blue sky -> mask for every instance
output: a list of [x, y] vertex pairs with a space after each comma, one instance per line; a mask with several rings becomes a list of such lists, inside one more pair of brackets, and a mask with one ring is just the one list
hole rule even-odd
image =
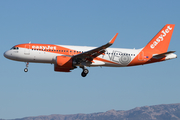
[[128, 0], [124, 1], [120, 0], [95, 0], [87, 1], [81, 0], [75, 1], [69, 0], [63, 1], [51, 0], [39, 0], [35, 1], [29, 0], [17, 0], [19, 1], [8, 0], [0, 1], [0, 37], [1, 45], [0, 49], [1, 53], [0, 70], [0, 118], [7, 119], [20, 118], [30, 116], [57, 114], [68, 114], [85, 113], [104, 112], [112, 109], [119, 110], [128, 110], [137, 107], [161, 104], [179, 103], [180, 99], [179, 90], [180, 78], [179, 71], [180, 69], [179, 58], [163, 62], [140, 66], [123, 68], [98, 67], [94, 68], [89, 68], [89, 73], [85, 79], [80, 76], [82, 69], [76, 69], [70, 73], [64, 73], [54, 72], [54, 66], [50, 64], [44, 64], [30, 63], [28, 73], [24, 73], [25, 63], [8, 60], [3, 55], [4, 51], [8, 50], [13, 46], [17, 44], [30, 42], [37, 43], [44, 43], [68, 45], [95, 46], [100, 46], [106, 43], [117, 33], [120, 33], [112, 47], [121, 48], [142, 48], [148, 43], [165, 24], [176, 24], [169, 48], [169, 50], [175, 50], [177, 55], [179, 55], [180, 23], [179, 7], [180, 1], [161, 0], [157, 1], [154, 0], [150, 1], [139, 0], [133, 1]]

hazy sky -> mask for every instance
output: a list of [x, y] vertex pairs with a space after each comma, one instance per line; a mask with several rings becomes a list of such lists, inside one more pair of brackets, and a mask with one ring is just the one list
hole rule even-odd
[[28, 73], [24, 73], [25, 63], [13, 61], [4, 58], [3, 53], [16, 44], [32, 42], [33, 43], [44, 43], [68, 45], [95, 46], [100, 46], [106, 43], [117, 33], [120, 33], [112, 47], [121, 48], [142, 48], [148, 43], [165, 24], [176, 24], [169, 48], [169, 50], [175, 50], [177, 55], [179, 55], [180, 47], [180, 0], [152, 0], [148, 1], [142, 0], [91, 0], [38, 0], [0, 0], [0, 39], [1, 43], [0, 49], [1, 53], [0, 68], [0, 118], [7, 119], [19, 118], [33, 116], [56, 114], [68, 114], [85, 113], [104, 112], [112, 109], [119, 110], [128, 110], [137, 107], [161, 104], [180, 103], [180, 63], [179, 58], [163, 62], [141, 66], [121, 68], [99, 67], [89, 68], [89, 74], [84, 79], [81, 76], [82, 69], [76, 69], [69, 73], [54, 72], [54, 66], [50, 64], [44, 64], [30, 63]]

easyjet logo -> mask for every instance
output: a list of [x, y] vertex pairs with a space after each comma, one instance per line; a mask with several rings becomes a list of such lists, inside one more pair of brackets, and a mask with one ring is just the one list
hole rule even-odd
[[33, 49], [47, 49], [56, 50], [56, 46], [37, 46], [33, 45], [32, 48]]
[[160, 35], [150, 46], [153, 50], [160, 42], [164, 40], [164, 37], [168, 34], [171, 29], [172, 31], [172, 28], [170, 26], [166, 26], [168, 27], [164, 30], [162, 30]]

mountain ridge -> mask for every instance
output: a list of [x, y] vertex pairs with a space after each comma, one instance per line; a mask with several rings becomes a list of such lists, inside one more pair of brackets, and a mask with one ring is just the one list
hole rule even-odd
[[[138, 107], [128, 110], [114, 110], [114, 109], [104, 112], [93, 113], [87, 114], [83, 114], [81, 113], [77, 114], [63, 115], [59, 114], [45, 115], [33, 117], [26, 117], [22, 118], [12, 119], [10, 120], [180, 120], [180, 103], [175, 103], [177, 104], [165, 104], [149, 106]], [[4, 120], [2, 119], [0, 119], [0, 120]]]

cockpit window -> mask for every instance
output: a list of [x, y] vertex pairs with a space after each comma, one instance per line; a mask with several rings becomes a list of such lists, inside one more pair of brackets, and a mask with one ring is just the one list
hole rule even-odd
[[11, 50], [13, 49], [14, 50], [18, 50], [20, 48], [18, 47], [12, 47]]

